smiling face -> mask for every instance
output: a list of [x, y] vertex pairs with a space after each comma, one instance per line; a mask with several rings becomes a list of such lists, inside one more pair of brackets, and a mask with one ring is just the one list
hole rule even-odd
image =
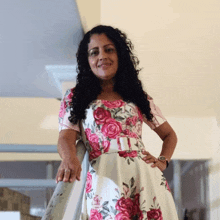
[[111, 80], [115, 75], [117, 71], [118, 67], [118, 57], [116, 48], [113, 42], [104, 34], [93, 34], [90, 39], [90, 43], [88, 45], [88, 60], [90, 67], [92, 71], [96, 76], [97, 77], [102, 80]]

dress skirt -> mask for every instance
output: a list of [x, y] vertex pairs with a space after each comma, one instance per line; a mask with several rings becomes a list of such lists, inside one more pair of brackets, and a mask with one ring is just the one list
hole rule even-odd
[[[111, 219], [122, 220], [128, 219], [167, 220], [178, 220], [178, 219], [172, 195], [165, 177], [158, 167], [152, 169], [151, 164], [147, 164], [142, 158], [145, 157], [136, 145], [137, 140], [133, 138], [129, 138], [131, 146], [126, 145], [128, 138], [120, 138], [122, 148], [119, 152], [117, 145], [113, 140], [111, 143], [110, 150], [106, 153], [101, 154], [100, 156], [90, 162], [89, 169], [87, 176], [86, 184], [83, 201], [81, 220], [96, 219], [103, 219], [107, 220]], [[138, 145], [142, 145], [139, 140]]]

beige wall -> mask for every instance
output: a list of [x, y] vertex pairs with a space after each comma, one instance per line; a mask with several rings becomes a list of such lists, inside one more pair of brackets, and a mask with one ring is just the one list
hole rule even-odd
[[138, 1], [124, 0], [112, 0], [110, 5], [108, 0], [101, 0], [101, 23], [115, 26], [125, 31], [131, 39], [135, 46], [136, 52], [140, 60], [140, 66], [144, 68], [140, 75], [147, 90], [156, 99], [167, 115], [175, 116], [203, 116], [212, 115], [210, 109], [216, 104], [216, 90], [220, 91], [219, 85], [217, 84], [218, 72], [220, 65], [218, 61], [220, 41], [218, 37], [220, 33], [219, 23], [220, 17], [220, 3], [214, 0], [194, 1], [176, 1], [167, 0], [158, 2], [137, 0]]
[[100, 23], [100, 14], [101, 10], [100, 5], [101, 0], [91, 0], [93, 1], [87, 0], [76, 0], [76, 1], [80, 15], [82, 25], [85, 32], [86, 32], [92, 28], [94, 26]]
[[159, 3], [154, 1], [145, 1], [139, 0], [135, 1], [129, 0], [112, 0], [110, 5], [108, 0], [101, 0], [101, 23], [117, 27], [126, 32], [134, 44], [136, 53], [140, 61], [140, 67], [143, 67], [140, 77], [146, 90], [155, 100], [166, 117], [172, 120], [168, 120], [178, 133], [179, 140], [177, 150], [174, 155], [178, 158], [183, 157], [187, 157], [192, 158], [198, 154], [197, 158], [210, 157], [217, 154], [216, 153], [219, 148], [219, 129], [216, 121], [219, 108], [218, 95], [220, 91], [219, 81], [220, 77], [218, 71], [220, 69], [219, 56], [219, 51], [220, 41], [218, 37], [220, 34], [220, 28], [219, 24], [220, 16], [220, 2], [214, 0], [194, 1], [174, 1], [166, 0]]
[[0, 106], [4, 106], [4, 108], [0, 108], [0, 119], [1, 123], [0, 130], [0, 144], [24, 144], [53, 145], [57, 145], [58, 129], [58, 117], [60, 105], [60, 101], [55, 99], [43, 98], [0, 98]]
[[[140, 60], [140, 66], [144, 68], [140, 75], [144, 85], [148, 92], [155, 100], [177, 133], [179, 141], [173, 158], [187, 158], [192, 159], [192, 157], [199, 159], [204, 157], [211, 158], [209, 165], [209, 186], [210, 208], [209, 219], [217, 219], [220, 215], [220, 199], [219, 187], [220, 171], [219, 166], [220, 152], [219, 139], [220, 135], [217, 123], [220, 124], [220, 76], [219, 72], [220, 66], [219, 58], [220, 50], [220, 28], [219, 24], [220, 18], [220, 1], [214, 0], [193, 1], [169, 0], [162, 1], [124, 0], [112, 0], [110, 4], [108, 0], [101, 0], [101, 23], [117, 27], [126, 32], [134, 44], [138, 56]], [[148, 128], [144, 127], [145, 134], [144, 139], [147, 146], [151, 147], [156, 154], [159, 152], [160, 140], [151, 141], [154, 134], [150, 134]]]

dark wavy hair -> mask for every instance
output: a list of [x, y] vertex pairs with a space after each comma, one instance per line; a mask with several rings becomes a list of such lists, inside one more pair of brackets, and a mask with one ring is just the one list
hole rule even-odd
[[83, 38], [79, 45], [78, 50], [76, 54], [77, 60], [77, 79], [75, 88], [73, 88], [73, 95], [71, 104], [69, 121], [76, 125], [78, 120], [85, 119], [85, 111], [93, 100], [97, 99], [97, 97], [101, 92], [101, 88], [100, 81], [93, 73], [89, 65], [88, 58], [88, 46], [90, 39], [93, 34], [105, 34], [114, 44], [116, 48], [118, 57], [118, 68], [117, 72], [115, 76], [114, 91], [118, 93], [122, 97], [124, 101], [128, 102], [132, 102], [138, 106], [141, 111], [146, 117], [150, 121], [152, 121], [153, 116], [150, 111], [151, 111], [147, 97], [147, 93], [143, 90], [141, 81], [137, 78], [140, 70], [142, 70], [138, 68], [139, 61], [137, 57], [132, 53], [133, 45], [127, 37], [125, 33], [116, 28], [110, 26], [100, 25], [95, 27], [86, 33]]

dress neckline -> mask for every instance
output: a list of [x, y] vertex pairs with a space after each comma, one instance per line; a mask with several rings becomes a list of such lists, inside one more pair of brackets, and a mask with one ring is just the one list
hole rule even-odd
[[124, 102], [124, 100], [123, 99], [113, 100], [113, 101], [101, 99], [95, 99], [98, 101], [102, 101], [113, 102], [120, 101]]

